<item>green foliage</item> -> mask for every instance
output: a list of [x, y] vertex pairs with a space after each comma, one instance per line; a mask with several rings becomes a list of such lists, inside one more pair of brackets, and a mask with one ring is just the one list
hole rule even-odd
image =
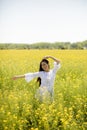
[[87, 40], [84, 40], [86, 41], [73, 43], [67, 42], [61, 42], [49, 43], [43, 42], [30, 44], [26, 44], [22, 43], [23, 44], [8, 43], [10, 44], [2, 43], [0, 45], [0, 49], [87, 49]]

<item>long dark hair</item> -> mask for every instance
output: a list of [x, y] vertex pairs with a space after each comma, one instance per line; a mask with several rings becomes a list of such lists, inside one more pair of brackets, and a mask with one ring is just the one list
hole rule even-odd
[[[46, 59], [42, 59], [41, 63], [40, 61], [39, 71], [44, 71], [42, 67], [42, 62], [44, 62], [49, 65], [49, 61]], [[41, 78], [39, 76], [37, 79], [37, 82], [39, 82], [39, 87], [41, 84]]]

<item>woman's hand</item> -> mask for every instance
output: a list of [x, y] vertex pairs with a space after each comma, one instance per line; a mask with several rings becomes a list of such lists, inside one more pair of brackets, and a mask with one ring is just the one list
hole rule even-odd
[[44, 59], [50, 58], [54, 60], [56, 62], [57, 62], [58, 65], [60, 62], [60, 60], [52, 56], [45, 56]]
[[19, 79], [17, 78], [19, 77], [15, 76], [11, 78], [13, 79], [11, 80], [14, 80]]
[[51, 56], [45, 56], [44, 59], [52, 58], [51, 57]]
[[17, 75], [19, 76], [15, 76], [11, 79], [15, 80], [21, 78], [25, 78], [25, 75]]

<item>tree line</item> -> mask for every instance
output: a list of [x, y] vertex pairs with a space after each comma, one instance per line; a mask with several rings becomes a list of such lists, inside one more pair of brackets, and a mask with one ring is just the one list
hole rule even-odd
[[73, 43], [67, 42], [56, 42], [54, 43], [42, 42], [30, 44], [20, 43], [16, 44], [18, 43], [7, 43], [9, 44], [5, 43], [0, 43], [0, 49], [3, 49], [1, 50], [6, 49], [87, 49], [87, 40], [85, 40], [85, 41]]

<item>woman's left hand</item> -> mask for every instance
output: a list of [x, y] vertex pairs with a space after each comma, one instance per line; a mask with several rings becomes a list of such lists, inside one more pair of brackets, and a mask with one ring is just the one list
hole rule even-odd
[[50, 58], [52, 56], [45, 56], [44, 59]]

